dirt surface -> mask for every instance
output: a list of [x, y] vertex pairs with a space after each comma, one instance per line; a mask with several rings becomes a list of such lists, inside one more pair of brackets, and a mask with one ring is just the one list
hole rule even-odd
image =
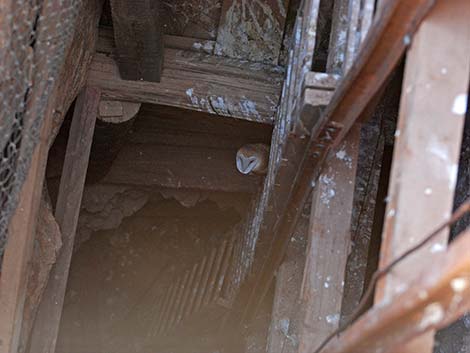
[[150, 344], [148, 334], [151, 328], [152, 316], [148, 315], [155, 306], [155, 301], [178, 274], [190, 267], [214, 246], [220, 242], [223, 237], [241, 218], [234, 208], [228, 207], [221, 209], [214, 201], [206, 200], [186, 208], [173, 198], [166, 199], [157, 192], [149, 196], [146, 204], [134, 214], [124, 219], [116, 229], [103, 230], [92, 233], [88, 240], [81, 243], [78, 251], [74, 254], [65, 301], [57, 351], [62, 353], [135, 352], [145, 352], [145, 347]]

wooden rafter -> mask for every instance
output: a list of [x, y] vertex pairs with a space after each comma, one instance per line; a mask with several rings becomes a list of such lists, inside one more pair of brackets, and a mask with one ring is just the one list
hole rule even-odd
[[127, 184], [176, 188], [234, 192], [256, 192], [262, 180], [261, 176], [251, 175], [247, 176], [237, 172], [234, 161], [237, 149], [221, 149], [193, 146], [172, 146], [149, 144], [129, 144], [120, 151], [103, 181], [108, 183]]
[[40, 141], [33, 153], [31, 165], [19, 196], [19, 204], [9, 226], [9, 237], [2, 265], [2, 272], [0, 278], [0, 342], [0, 353], [12, 353], [17, 352], [21, 333], [24, 306], [29, 275], [29, 263], [33, 253], [34, 239], [45, 171], [47, 162], [48, 138], [51, 131], [52, 119], [52, 104], [45, 114], [46, 118], [41, 129]]
[[[361, 122], [357, 122], [333, 155], [326, 161], [313, 193], [306, 264], [304, 271], [302, 301], [306, 308], [301, 325], [299, 351], [309, 353], [326, 337], [339, 326], [341, 308], [344, 290], [346, 267], [351, 247], [351, 222], [360, 144]], [[373, 5], [366, 4], [361, 9], [361, 2], [356, 0], [335, 2], [335, 7], [331, 39], [336, 40], [330, 44], [330, 53], [327, 63], [327, 70], [342, 75], [349, 70], [360, 44], [357, 40], [358, 34], [364, 38], [369, 28], [365, 26], [359, 30], [359, 13], [363, 12], [362, 21], [371, 22], [373, 14]], [[347, 41], [340, 40], [346, 33]], [[305, 100], [304, 107], [309, 103]]]
[[[258, 122], [272, 124], [279, 99], [284, 70], [278, 66], [253, 63], [247, 61], [213, 56], [202, 53], [166, 48], [161, 82], [128, 81], [121, 78], [116, 62], [106, 53], [97, 54], [93, 61], [88, 80], [89, 84], [101, 89], [104, 99], [122, 100], [166, 105]], [[107, 50], [115, 46], [107, 35], [100, 39], [101, 47]]]
[[75, 237], [76, 230], [85, 180], [95, 123], [98, 112], [100, 94], [98, 90], [87, 87], [82, 91], [77, 99], [65, 157], [55, 212], [55, 216], [62, 234], [62, 248], [52, 269], [38, 312], [35, 322], [30, 343], [30, 353], [54, 353], [56, 345], [65, 293]]
[[[28, 281], [30, 274], [30, 267], [36, 232], [36, 223], [41, 196], [49, 148], [68, 108], [85, 81], [85, 74], [89, 66], [97, 33], [97, 23], [101, 14], [102, 1], [88, 0], [80, 2], [75, 28], [81, 27], [82, 31], [76, 31], [68, 43], [62, 43], [67, 46], [64, 56], [59, 75], [55, 81], [56, 86], [49, 96], [38, 143], [32, 155], [32, 162], [19, 197], [19, 204], [9, 226], [9, 240], [6, 246], [0, 279], [0, 346], [0, 352], [11, 353], [16, 352], [20, 343], [27, 341], [29, 334], [25, 328], [32, 324], [22, 321], [29, 319], [25, 316], [24, 309], [25, 298], [28, 294]], [[42, 17], [56, 16], [58, 9], [53, 6], [44, 6]], [[39, 55], [37, 59], [40, 63], [35, 67], [35, 72], [47, 72], [42, 65], [48, 65], [43, 55]], [[33, 83], [33, 95], [42, 96], [41, 84]], [[38, 113], [34, 110], [29, 109], [25, 121], [32, 121], [31, 117]], [[37, 98], [30, 97], [29, 103], [37, 102]], [[46, 31], [42, 31], [43, 35], [52, 35]]]
[[350, 230], [356, 172], [359, 147], [360, 127], [353, 128], [346, 140], [336, 154], [326, 165], [314, 189], [309, 232], [309, 241], [307, 249], [307, 257], [302, 286], [302, 302], [304, 306], [299, 347], [299, 353], [311, 353], [329, 333], [339, 326], [340, 315], [343, 293], [346, 264], [350, 249], [351, 236]]
[[412, 35], [421, 21], [435, 2], [431, 0], [413, 0], [401, 1], [395, 0], [386, 3], [376, 19], [360, 51], [358, 58], [336, 91], [331, 102], [319, 121], [313, 127], [300, 164], [287, 161], [296, 175], [287, 186], [289, 189], [285, 198], [279, 200], [280, 218], [276, 218], [274, 222], [266, 224], [265, 228], [273, 234], [270, 249], [262, 268], [257, 274], [257, 278], [248, 303], [245, 307], [245, 317], [250, 317], [249, 313], [253, 313], [269, 288], [275, 272], [282, 261], [288, 241], [302, 209], [310, 193], [312, 179], [316, 180], [320, 172], [322, 165], [332, 146], [336, 146], [340, 143], [376, 97], [387, 78], [401, 57]]
[[[423, 239], [420, 235], [430, 231], [436, 224], [446, 220], [452, 209], [454, 191], [457, 179], [458, 163], [464, 122], [465, 108], [458, 110], [459, 98], [466, 101], [470, 71], [470, 28], [468, 21], [470, 14], [470, 3], [462, 1], [439, 2], [423, 23], [413, 39], [412, 45], [407, 57], [396, 138], [386, 214], [380, 259], [380, 267], [384, 267], [414, 245]], [[429, 253], [445, 249], [448, 241], [448, 231], [444, 231], [433, 242], [398, 267], [379, 284], [376, 299], [377, 304], [391, 300], [415, 279], [410, 267], [417, 270], [425, 266]], [[398, 346], [393, 352], [432, 352], [434, 344], [433, 331], [405, 346]]]
[[456, 241], [452, 243], [447, 251], [433, 254], [428, 256], [421, 272], [415, 272], [410, 288], [404, 293], [399, 294], [394, 300], [371, 309], [337, 339], [326, 346], [322, 353], [374, 353], [378, 351], [389, 352], [400, 345], [424, 334], [445, 327], [456, 320], [470, 309], [470, 258], [468, 254], [470, 247], [470, 231], [466, 231], [458, 237]]
[[141, 80], [155, 82], [160, 82], [163, 63], [163, 40], [162, 27], [159, 16], [160, 8], [159, 10], [160, 1], [154, 0], [110, 0], [111, 5], [113, 22], [114, 36], [117, 48], [117, 60], [120, 74], [123, 79], [128, 80]]

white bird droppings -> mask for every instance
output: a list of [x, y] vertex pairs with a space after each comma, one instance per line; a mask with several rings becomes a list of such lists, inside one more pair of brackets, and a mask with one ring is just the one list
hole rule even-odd
[[436, 253], [443, 252], [445, 250], [445, 246], [444, 245], [439, 243], [434, 243], [436, 244], [433, 244], [430, 250], [431, 253]]
[[325, 317], [326, 322], [331, 325], [337, 325], [339, 323], [340, 315], [338, 314], [330, 314]]
[[424, 313], [424, 314], [419, 325], [422, 329], [428, 328], [428, 327], [436, 324], [440, 322], [444, 317], [444, 310], [440, 303], [432, 303], [425, 308]]
[[463, 115], [465, 114], [467, 110], [467, 106], [468, 96], [467, 94], [460, 94], [455, 97], [452, 108], [452, 113], [458, 115]]
[[454, 291], [455, 292], [460, 293], [467, 289], [469, 286], [470, 285], [469, 280], [468, 278], [458, 277], [460, 278], [455, 278], [451, 280], [451, 286]]

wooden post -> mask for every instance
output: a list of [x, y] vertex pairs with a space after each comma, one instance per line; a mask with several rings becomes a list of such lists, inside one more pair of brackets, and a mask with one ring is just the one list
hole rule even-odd
[[[299, 353], [310, 352], [319, 345], [324, 338], [339, 326], [347, 260], [350, 253], [351, 241], [351, 221], [362, 123], [358, 122], [353, 127], [340, 146], [325, 164], [323, 171], [314, 187], [312, 202], [312, 213], [310, 218], [309, 241], [307, 249], [307, 257], [302, 288], [302, 300], [306, 308], [302, 323]], [[361, 39], [365, 37], [369, 27], [361, 28], [362, 32], [358, 30], [360, 20], [361, 2], [356, 0], [335, 2], [335, 7], [331, 39], [336, 41], [330, 44], [330, 53], [327, 65], [328, 72], [346, 75], [358, 50]], [[374, 8], [364, 8], [363, 21], [371, 21]], [[358, 31], [361, 35], [359, 42], [357, 38]], [[350, 12], [349, 21], [345, 20]], [[347, 35], [347, 41], [341, 40]]]
[[350, 233], [351, 219], [359, 144], [360, 129], [357, 125], [351, 131], [342, 145], [326, 164], [314, 188], [310, 221], [309, 240], [307, 251], [307, 257], [302, 288], [302, 301], [304, 305], [303, 316], [299, 353], [308, 353], [317, 347], [326, 336], [337, 328], [339, 324], [345, 273], [347, 259], [350, 251]]
[[67, 148], [59, 190], [55, 214], [56, 219], [61, 229], [63, 245], [61, 251], [53, 268], [39, 308], [34, 326], [30, 343], [30, 353], [54, 353], [58, 334], [66, 287], [72, 254], [75, 234], [80, 208], [91, 146], [100, 97], [100, 92], [93, 88], [85, 87], [77, 98]]
[[[379, 267], [384, 267], [417, 243], [438, 224], [446, 220], [451, 212], [456, 181], [461, 140], [465, 115], [470, 68], [470, 28], [468, 21], [470, 14], [470, 2], [457, 1], [440, 1], [425, 20], [412, 40], [412, 46], [408, 54], [403, 85], [400, 111], [389, 192], [389, 203], [387, 208]], [[430, 264], [426, 260], [434, 253], [445, 249], [448, 239], [448, 231], [444, 231], [437, 239], [394, 269], [377, 287], [376, 301], [379, 305], [392, 299], [411, 285], [417, 270]], [[433, 344], [433, 332], [405, 346], [399, 346], [393, 351], [403, 353], [420, 352], [432, 352]]]
[[[337, 339], [326, 346], [322, 353], [368, 353], [402, 351], [397, 349], [401, 344], [421, 335], [426, 332], [432, 332], [440, 328], [445, 327], [456, 320], [470, 309], [470, 258], [468, 254], [470, 247], [470, 231], [467, 230], [454, 242], [450, 246], [446, 252], [430, 254], [424, 261], [423, 271], [408, 271], [414, 273], [410, 287], [406, 292], [400, 294], [390, 302], [371, 309], [359, 319]], [[413, 353], [420, 353], [425, 351], [417, 350]]]
[[119, 69], [121, 76], [124, 80], [141, 80], [155, 82], [160, 82], [161, 74], [163, 66], [163, 38], [161, 25], [159, 17], [159, 9], [160, 1], [154, 0], [136, 0], [132, 1], [122, 0], [111, 0], [111, 4], [115, 41], [117, 48], [117, 57]]
[[[263, 223], [264, 228], [269, 230], [270, 248], [256, 276], [255, 282], [244, 310], [245, 321], [250, 319], [250, 313], [254, 313], [260, 302], [268, 290], [276, 270], [282, 262], [286, 246], [303, 206], [308, 199], [312, 178], [316, 179], [320, 173], [322, 165], [331, 148], [340, 144], [355, 123], [360, 119], [368, 115], [366, 111], [377, 103], [376, 99], [389, 75], [400, 59], [406, 47], [403, 38], [413, 33], [433, 4], [433, 0], [411, 0], [401, 1], [389, 1], [380, 16], [374, 23], [354, 65], [352, 66], [344, 80], [339, 84], [328, 106], [312, 128], [307, 143], [294, 154], [295, 160], [286, 160], [286, 175], [293, 175], [282, 191], [285, 196], [281, 198], [276, 198], [278, 214], [270, 219], [259, 218], [257, 224]], [[297, 157], [302, 153], [302, 157]]]
[[27, 283], [29, 275], [29, 265], [33, 250], [37, 218], [41, 197], [48, 152], [48, 138], [51, 130], [52, 116], [52, 103], [46, 111], [39, 142], [33, 153], [30, 167], [19, 197], [19, 202], [15, 213], [11, 219], [8, 232], [9, 236], [5, 251], [0, 279], [0, 353], [16, 353], [18, 348], [23, 318], [23, 311], [27, 289]]

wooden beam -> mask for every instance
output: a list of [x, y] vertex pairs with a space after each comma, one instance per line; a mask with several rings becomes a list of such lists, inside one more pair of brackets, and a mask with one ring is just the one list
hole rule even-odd
[[249, 62], [241, 60], [218, 57], [195, 52], [172, 49], [167, 48], [165, 52], [163, 71], [160, 83], [137, 81], [128, 81], [121, 79], [116, 63], [112, 58], [104, 54], [97, 54], [94, 59], [89, 74], [88, 83], [102, 90], [104, 99], [118, 100], [165, 105], [200, 111], [222, 116], [232, 117], [264, 123], [272, 124], [278, 104], [283, 77], [283, 69], [277, 66]]
[[[415, 36], [407, 57], [395, 146], [391, 178], [388, 196], [390, 200], [387, 206], [380, 261], [380, 268], [384, 267], [423, 239], [420, 234], [426, 234], [438, 224], [446, 220], [452, 209], [454, 192], [456, 183], [470, 72], [470, 27], [467, 20], [470, 15], [470, 3], [458, 1], [439, 2], [423, 23]], [[448, 231], [445, 231], [427, 247], [399, 266], [381, 282], [378, 288], [376, 299], [377, 304], [389, 301], [411, 284], [414, 277], [410, 268], [419, 269], [426, 264], [425, 259], [433, 252], [445, 248], [448, 241]], [[428, 334], [405, 346], [398, 346], [394, 352], [433, 352], [433, 331]]]
[[307, 257], [302, 288], [302, 300], [305, 309], [303, 316], [299, 349], [300, 353], [309, 353], [320, 344], [322, 340], [339, 326], [346, 266], [347, 259], [350, 251], [351, 236], [350, 231], [357, 162], [359, 147], [360, 127], [356, 126], [350, 133], [345, 141], [327, 163], [314, 188], [312, 206], [312, 213], [310, 218], [309, 241], [307, 249]]
[[307, 241], [306, 236], [308, 232], [309, 223], [310, 207], [306, 207], [292, 237], [287, 251], [285, 260], [277, 272], [273, 305], [267, 343], [267, 353], [298, 353], [299, 333], [304, 310], [300, 298], [303, 273], [306, 257], [305, 250]]
[[[11, 221], [9, 230], [10, 238], [5, 249], [0, 281], [0, 353], [17, 352], [19, 342], [26, 342], [29, 333], [21, 329], [31, 323], [23, 323], [23, 312], [30, 271], [29, 267], [33, 250], [37, 218], [49, 148], [61, 123], [62, 119], [80, 87], [85, 81], [85, 73], [91, 60], [91, 55], [94, 51], [94, 43], [97, 36], [97, 25], [101, 12], [102, 1], [90, 0], [85, 0], [80, 3], [75, 28], [81, 27], [81, 31], [76, 31], [65, 45], [64, 62], [57, 63], [58, 75], [55, 80], [57, 85], [51, 93], [45, 111], [38, 143], [33, 153], [29, 170], [21, 191], [16, 212]], [[41, 82], [34, 82], [32, 94], [29, 98], [29, 104], [26, 115], [25, 120], [31, 122], [37, 118], [38, 113], [34, 108], [40, 100], [45, 91], [39, 88], [46, 84], [47, 80]], [[48, 64], [43, 55], [38, 55], [35, 59], [38, 63], [33, 71], [27, 71], [38, 79], [47, 73], [52, 74], [43, 67]], [[45, 19], [56, 15], [57, 8], [53, 6], [45, 6], [42, 15]], [[8, 20], [0, 32], [1, 36], [9, 34], [11, 27]], [[18, 82], [28, 82], [16, 76]], [[29, 15], [34, 17], [36, 13], [30, 10]], [[43, 31], [44, 37], [51, 32]], [[17, 76], [20, 73], [8, 72]], [[20, 20], [16, 22], [29, 23]]]
[[97, 117], [100, 95], [99, 91], [93, 88], [86, 87], [80, 94], [76, 102], [63, 169], [55, 211], [55, 216], [61, 230], [63, 243], [61, 251], [53, 268], [36, 318], [30, 344], [30, 353], [54, 353], [58, 334], [68, 275], [72, 254], [76, 229], [87, 168], [96, 117]]
[[[347, 262], [351, 248], [351, 222], [361, 134], [361, 124], [357, 123], [334, 154], [326, 162], [313, 193], [306, 266], [304, 272], [302, 299], [306, 309], [302, 321], [299, 352], [310, 352], [320, 344], [322, 340], [339, 327], [340, 322]], [[361, 2], [356, 0], [335, 2], [332, 29], [327, 67], [328, 72], [343, 75], [348, 71], [357, 52], [360, 42], [357, 38], [368, 32], [368, 27], [359, 30], [359, 14], [361, 10]], [[372, 17], [373, 8], [365, 11], [363, 18]], [[303, 112], [309, 101], [304, 100]], [[309, 120], [301, 117], [300, 123]], [[309, 128], [317, 122], [310, 122]]]
[[117, 49], [117, 60], [121, 77], [126, 80], [141, 80], [153, 82], [160, 82], [163, 63], [163, 39], [161, 22], [159, 17], [160, 9], [160, 1], [154, 0], [136, 0], [132, 1], [124, 0], [110, 0], [111, 7], [115, 42]]
[[38, 214], [47, 159], [48, 143], [48, 137], [50, 133], [52, 121], [52, 104], [46, 112], [44, 122], [41, 130], [39, 142], [32, 155], [32, 162], [19, 196], [19, 202], [15, 213], [10, 222], [9, 229], [9, 238], [5, 250], [0, 281], [0, 353], [16, 353], [19, 345], [23, 316], [23, 312], [27, 289], [29, 274], [29, 262], [32, 255]]
[[371, 309], [365, 314], [336, 340], [326, 346], [322, 353], [374, 353], [379, 351], [390, 352], [400, 345], [424, 334], [445, 327], [470, 310], [470, 259], [468, 255], [470, 247], [470, 230], [462, 234], [452, 243], [447, 251], [428, 255], [423, 261], [422, 271], [415, 274], [407, 291], [396, 296], [392, 301], [383, 303]]
[[331, 73], [342, 75], [349, 70], [353, 63], [355, 57], [360, 46], [367, 34], [372, 22], [374, 11], [374, 0], [367, 0], [363, 2], [356, 0], [341, 0], [334, 3], [332, 27], [330, 37], [330, 49], [328, 53], [327, 71]]
[[271, 244], [269, 252], [258, 274], [248, 304], [244, 307], [247, 317], [254, 311], [268, 290], [274, 274], [282, 261], [288, 241], [304, 204], [309, 196], [312, 182], [318, 178], [323, 163], [331, 148], [341, 142], [354, 124], [359, 120], [368, 107], [375, 103], [376, 97], [384, 83], [404, 52], [407, 44], [403, 39], [412, 35], [423, 18], [433, 4], [433, 0], [409, 0], [403, 1], [396, 0], [388, 2], [374, 23], [360, 51], [358, 58], [336, 91], [331, 102], [313, 127], [305, 147], [297, 151], [297, 155], [304, 153], [301, 159], [285, 161], [294, 176], [286, 185], [289, 190], [283, 190], [284, 197], [278, 200], [278, 217], [270, 220], [262, 220], [268, 233], [270, 234]]
[[[163, 39], [164, 48], [168, 48], [175, 49], [198, 52], [212, 55], [216, 41], [210, 40], [205, 40], [198, 38], [189, 37], [164, 34]], [[113, 27], [99, 26], [99, 35], [96, 47], [97, 52], [106, 54], [117, 55], [117, 50], [115, 46]]]
[[254, 175], [243, 175], [237, 171], [235, 164], [236, 149], [220, 149], [192, 146], [172, 146], [152, 144], [131, 144], [125, 146], [118, 154], [103, 182], [110, 183], [142, 185], [163, 187], [235, 192], [255, 192], [264, 178]]
[[252, 61], [273, 63], [271, 64], [277, 64], [282, 42], [287, 12], [288, 0], [262, 0], [254, 2], [238, 0], [224, 0], [222, 3], [222, 8], [215, 50], [215, 54], [236, 58], [246, 59]]

